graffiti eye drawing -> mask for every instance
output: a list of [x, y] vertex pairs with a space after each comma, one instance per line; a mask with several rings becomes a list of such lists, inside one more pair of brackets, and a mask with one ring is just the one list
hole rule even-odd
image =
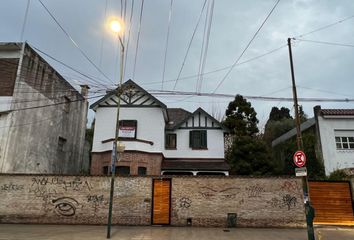
[[68, 197], [60, 197], [62, 198], [58, 198], [51, 201], [54, 205], [55, 211], [60, 215], [68, 217], [71, 216], [75, 215], [76, 209], [76, 208], [79, 204], [75, 199]]

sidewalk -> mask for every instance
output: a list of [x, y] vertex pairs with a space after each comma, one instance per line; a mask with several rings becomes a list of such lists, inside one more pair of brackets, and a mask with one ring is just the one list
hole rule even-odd
[[[132, 227], [114, 226], [112, 229], [112, 239], [127, 240], [205, 240], [232, 240], [230, 239], [244, 240], [307, 240], [306, 229], [291, 229], [249, 228], [236, 228], [232, 229], [212, 228], [176, 227], [154, 227], [150, 226], [142, 227]], [[38, 225], [0, 224], [0, 240], [13, 240], [17, 239], [36, 240], [59, 240], [68, 239], [77, 240], [106, 239], [106, 226], [70, 225]], [[354, 229], [344, 230], [320, 228], [320, 235], [316, 240], [335, 239], [345, 240], [354, 239]]]

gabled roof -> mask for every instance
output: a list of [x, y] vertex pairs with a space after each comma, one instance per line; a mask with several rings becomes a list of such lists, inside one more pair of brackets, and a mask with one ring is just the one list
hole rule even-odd
[[[123, 89], [134, 89], [140, 92], [140, 96], [144, 96], [149, 98], [150, 100], [151, 98], [151, 102], [165, 109], [167, 108], [167, 106], [152, 95], [133, 81], [130, 78], [129, 80], [123, 83], [122, 86]], [[89, 107], [95, 111], [101, 104], [104, 104], [113, 97], [116, 97], [117, 95], [117, 89], [112, 91], [111, 91], [108, 93], [103, 97], [91, 105], [92, 106]], [[127, 102], [127, 105], [133, 105], [134, 102]], [[121, 96], [121, 100], [125, 101], [123, 98], [123, 96]], [[111, 101], [115, 102], [114, 100]]]
[[[174, 124], [172, 125], [174, 126], [166, 126], [166, 129], [170, 130], [174, 130], [177, 129], [182, 126], [185, 122], [189, 120], [189, 118], [199, 113], [199, 112], [204, 114], [213, 121], [218, 124], [219, 124], [222, 129], [226, 131], [229, 131], [229, 129], [222, 124], [222, 123], [217, 120], [204, 110], [200, 107], [192, 113], [186, 114], [185, 112], [185, 118], [181, 120], [179, 119], [178, 123]], [[174, 121], [174, 119], [170, 119], [170, 121]], [[185, 110], [184, 110], [184, 111], [188, 112]]]
[[181, 108], [167, 108], [167, 112], [169, 121], [166, 125], [166, 129], [171, 130], [172, 130], [178, 125], [179, 125], [185, 121], [185, 119], [192, 115], [190, 112]]
[[354, 109], [321, 109], [320, 112], [321, 115], [325, 115], [338, 116], [344, 115], [345, 116], [354, 116]]
[[[272, 147], [274, 147], [283, 142], [291, 138], [297, 134], [297, 132], [296, 128], [294, 128], [279, 137], [272, 141]], [[309, 119], [300, 125], [300, 131], [302, 132], [315, 125], [316, 123], [315, 118], [310, 118], [312, 119]]]

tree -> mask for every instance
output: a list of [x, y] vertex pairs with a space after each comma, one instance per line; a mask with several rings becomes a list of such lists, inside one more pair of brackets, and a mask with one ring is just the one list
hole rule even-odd
[[272, 107], [272, 109], [269, 116], [269, 120], [267, 121], [279, 121], [285, 119], [293, 119], [290, 114], [290, 109], [289, 109], [285, 107], [281, 107], [280, 109], [277, 107]]
[[282, 107], [280, 109], [277, 107], [273, 107], [269, 115], [269, 119], [268, 119], [266, 124], [265, 127], [263, 139], [267, 142], [270, 147], [272, 142], [272, 141], [290, 130], [295, 127], [295, 122], [293, 118], [292, 118], [290, 114], [290, 110], [288, 108]]
[[231, 168], [230, 174], [245, 175], [271, 175], [276, 174], [274, 170], [275, 166], [273, 165], [272, 156], [269, 148], [261, 138], [248, 136], [236, 136], [229, 151], [226, 156]]
[[226, 111], [226, 118], [223, 123], [230, 129], [233, 136], [231, 148], [229, 150], [226, 155], [226, 159], [231, 167], [230, 174], [247, 175], [260, 175], [273, 174], [273, 165], [272, 165], [270, 148], [265, 143], [257, 134], [259, 131], [257, 126], [258, 120], [256, 116], [257, 114], [249, 102], [240, 95], [236, 95], [234, 101], [230, 102]]
[[230, 102], [226, 111], [226, 118], [223, 124], [230, 129], [231, 133], [239, 136], [255, 136], [259, 131], [257, 126], [258, 120], [256, 116], [257, 114], [254, 109], [249, 102], [240, 95], [236, 95], [234, 101]]

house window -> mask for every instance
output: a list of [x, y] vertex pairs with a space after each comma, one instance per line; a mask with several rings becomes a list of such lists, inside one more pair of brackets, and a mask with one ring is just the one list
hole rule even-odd
[[207, 131], [205, 130], [193, 130], [191, 131], [190, 132], [190, 147], [193, 149], [207, 149]]
[[354, 137], [335, 137], [336, 144], [336, 148], [339, 150], [345, 150], [349, 149], [350, 150], [354, 150]]
[[176, 149], [177, 143], [176, 145], [177, 141], [177, 136], [176, 134], [172, 134], [168, 133], [170, 134], [166, 134], [165, 144], [165, 148], [168, 149]]
[[104, 175], [108, 175], [109, 173], [109, 166], [104, 166], [103, 169], [103, 173]]
[[138, 175], [141, 176], [146, 176], [146, 167], [138, 167]]
[[64, 149], [65, 143], [68, 141], [64, 138], [59, 136], [58, 141], [58, 150], [60, 151], [64, 151]]
[[128, 166], [120, 166], [116, 167], [116, 174], [124, 176], [126, 176], [130, 175], [130, 167]]
[[137, 121], [135, 120], [122, 120], [120, 121], [119, 122], [119, 137], [124, 138], [129, 138], [136, 139], [137, 131]]

